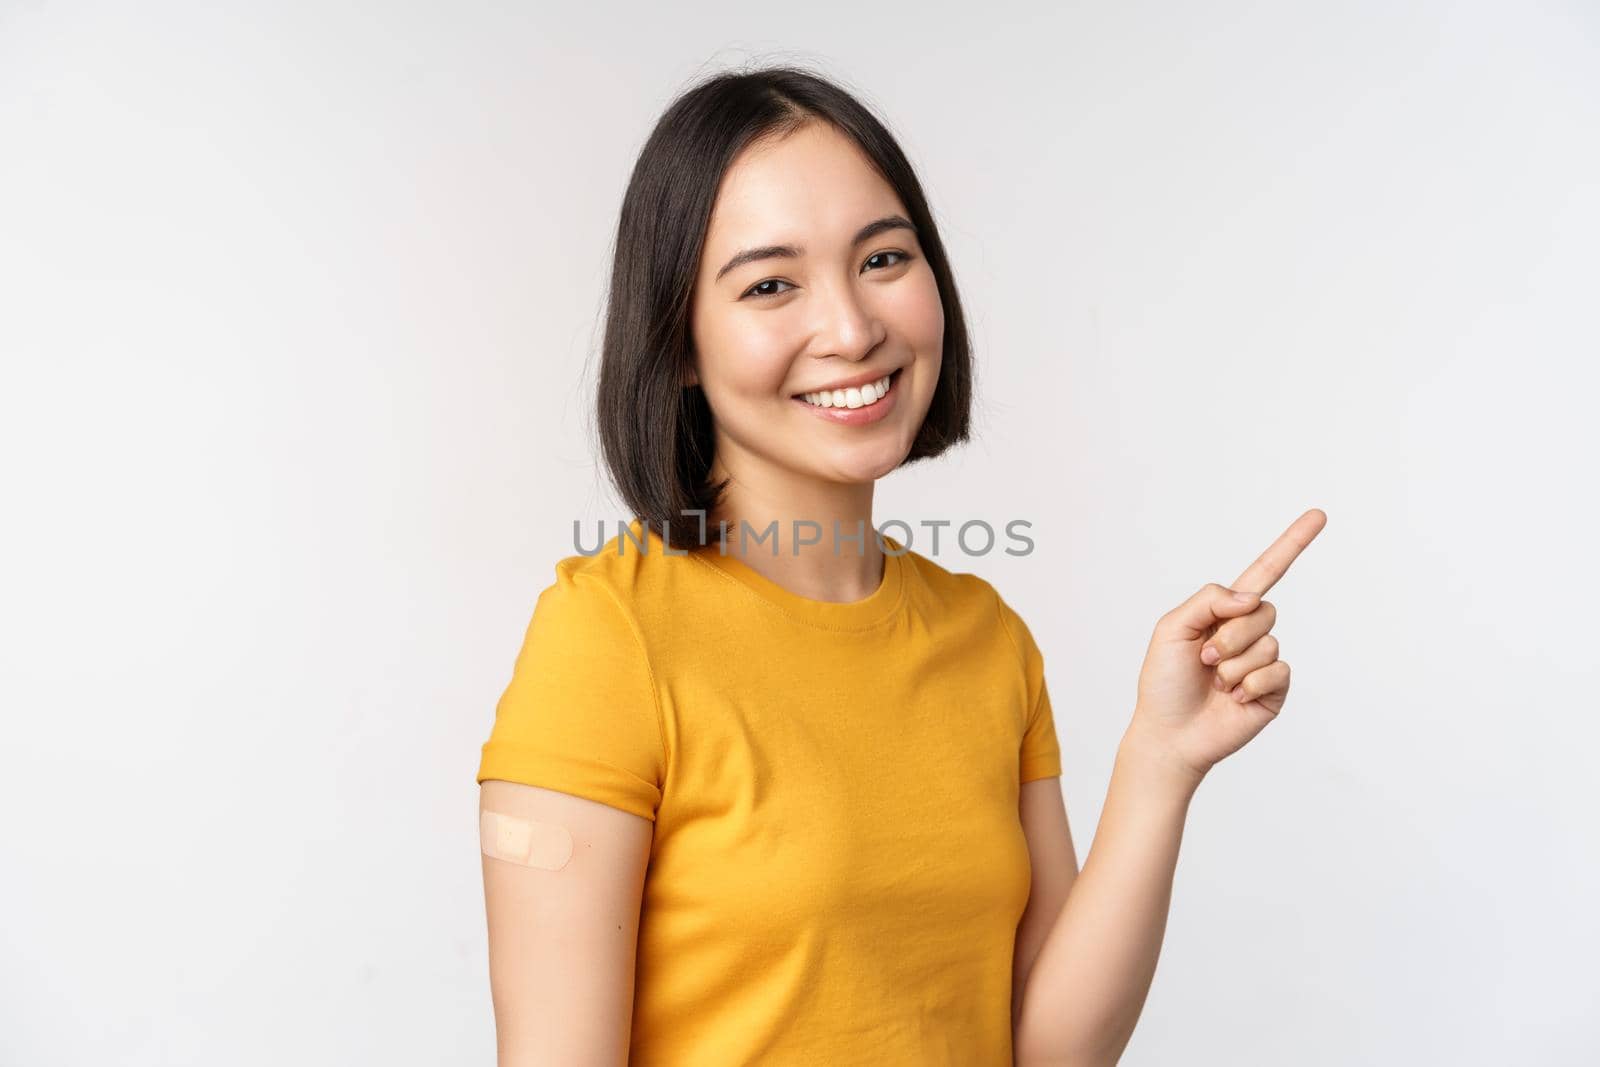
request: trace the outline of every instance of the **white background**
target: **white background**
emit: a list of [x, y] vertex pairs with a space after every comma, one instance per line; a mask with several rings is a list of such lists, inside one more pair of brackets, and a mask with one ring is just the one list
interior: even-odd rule
[[1046, 654], [1080, 859], [1087, 854], [1151, 625], [1206, 580], [1229, 581], [1305, 507], [1326, 509], [1330, 525], [1272, 594], [1294, 687], [1283, 716], [1201, 785], [1182, 846], [1166, 947], [1126, 1065], [1581, 1064], [1600, 1058], [1597, 803], [1595, 396], [1600, 340], [1600, 15], [1591, 3], [1420, 4], [726, 5], [68, 4], [0, 3], [0, 447], [3, 451], [0, 1061], [9, 1064], [489, 1064], [494, 1059], [473, 774], [535, 598], [571, 546], [570, 520], [620, 517], [595, 463], [588, 416], [610, 244], [629, 167], [661, 108], [698, 74], [748, 61], [798, 61], [843, 80], [886, 118], [923, 176], [971, 315], [979, 365], [978, 441], [881, 484], [877, 518], [1030, 519], [1036, 555], [938, 558], [991, 579], [1029, 622]]

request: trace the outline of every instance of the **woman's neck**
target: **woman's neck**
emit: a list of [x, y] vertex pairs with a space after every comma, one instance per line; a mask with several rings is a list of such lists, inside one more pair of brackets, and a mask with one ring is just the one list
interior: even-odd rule
[[783, 491], [757, 491], [736, 479], [730, 481], [717, 508], [707, 518], [707, 542], [714, 544], [720, 531], [725, 531], [726, 543], [720, 551], [736, 558], [770, 580], [797, 595], [818, 601], [846, 603], [864, 599], [878, 590], [884, 574], [884, 557], [871, 517], [874, 484], [787, 485]]

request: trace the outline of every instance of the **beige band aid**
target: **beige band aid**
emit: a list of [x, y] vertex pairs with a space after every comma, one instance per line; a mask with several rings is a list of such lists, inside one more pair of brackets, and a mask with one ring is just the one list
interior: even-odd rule
[[492, 857], [527, 866], [548, 870], [559, 870], [567, 864], [573, 852], [573, 838], [567, 828], [554, 824], [485, 809], [480, 812], [481, 852]]

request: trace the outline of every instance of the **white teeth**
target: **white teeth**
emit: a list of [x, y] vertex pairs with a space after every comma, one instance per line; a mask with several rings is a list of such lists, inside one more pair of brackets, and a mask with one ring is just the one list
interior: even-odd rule
[[822, 407], [842, 407], [857, 408], [874, 404], [888, 392], [890, 383], [890, 376], [887, 376], [865, 386], [804, 394], [804, 399], [811, 404]]

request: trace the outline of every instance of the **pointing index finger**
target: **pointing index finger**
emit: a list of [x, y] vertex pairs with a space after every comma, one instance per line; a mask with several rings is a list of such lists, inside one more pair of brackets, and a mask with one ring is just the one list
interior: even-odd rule
[[1264, 594], [1281, 578], [1301, 552], [1325, 526], [1328, 517], [1322, 510], [1313, 508], [1301, 515], [1249, 566], [1231, 586], [1233, 590]]

